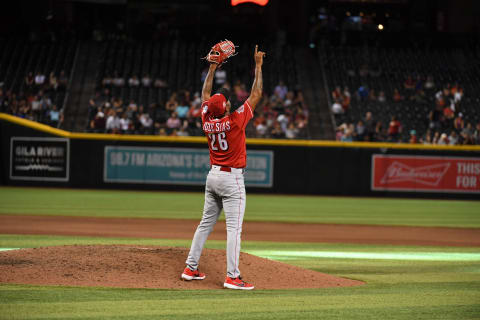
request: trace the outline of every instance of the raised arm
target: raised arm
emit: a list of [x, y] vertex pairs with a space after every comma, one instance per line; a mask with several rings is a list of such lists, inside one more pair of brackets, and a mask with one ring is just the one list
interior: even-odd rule
[[256, 106], [262, 97], [263, 87], [263, 82], [262, 69], [263, 59], [266, 53], [258, 50], [258, 45], [256, 45], [254, 54], [255, 64], [255, 76], [250, 95], [247, 100], [253, 111], [255, 110]]
[[209, 67], [209, 70], [205, 79], [202, 90], [202, 97], [201, 95], [202, 102], [208, 100], [211, 96], [211, 95], [213, 80], [216, 68], [217, 68], [217, 64], [213, 63], [211, 63]]

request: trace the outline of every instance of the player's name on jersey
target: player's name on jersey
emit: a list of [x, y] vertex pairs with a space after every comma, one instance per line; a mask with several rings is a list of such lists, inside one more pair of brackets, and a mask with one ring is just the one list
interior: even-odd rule
[[230, 121], [227, 121], [223, 122], [205, 122], [203, 126], [203, 130], [206, 132], [219, 132], [230, 131], [231, 127], [230, 125]]

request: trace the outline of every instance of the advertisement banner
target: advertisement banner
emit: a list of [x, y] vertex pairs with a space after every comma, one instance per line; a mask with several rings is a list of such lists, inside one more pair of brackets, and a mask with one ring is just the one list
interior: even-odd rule
[[10, 148], [10, 180], [17, 180], [40, 181], [69, 181], [69, 140], [64, 138], [32, 137], [11, 137]]
[[[104, 159], [104, 182], [119, 183], [169, 184], [192, 185], [204, 185], [210, 166], [210, 162], [208, 149], [181, 148], [140, 147], [120, 146], [105, 146]], [[247, 167], [245, 173], [245, 185], [257, 187], [273, 187], [273, 151], [247, 151]]]
[[480, 158], [460, 157], [388, 155], [384, 155], [374, 154], [372, 159], [371, 189], [378, 191], [441, 192], [464, 193], [480, 193]]

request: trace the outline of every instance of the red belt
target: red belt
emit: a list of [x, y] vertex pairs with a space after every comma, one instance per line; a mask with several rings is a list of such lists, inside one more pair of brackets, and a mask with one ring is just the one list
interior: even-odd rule
[[220, 167], [220, 171], [229, 172], [231, 172], [231, 168], [230, 167], [226, 167], [222, 166]]

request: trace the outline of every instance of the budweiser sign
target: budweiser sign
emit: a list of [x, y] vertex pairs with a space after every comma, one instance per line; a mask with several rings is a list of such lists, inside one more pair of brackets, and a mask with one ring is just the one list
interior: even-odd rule
[[436, 192], [476, 192], [480, 193], [480, 158], [454, 157], [422, 156], [386, 155], [379, 155], [377, 154], [372, 156], [372, 167], [371, 186], [372, 190], [393, 191]]

